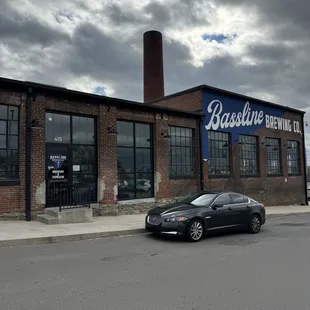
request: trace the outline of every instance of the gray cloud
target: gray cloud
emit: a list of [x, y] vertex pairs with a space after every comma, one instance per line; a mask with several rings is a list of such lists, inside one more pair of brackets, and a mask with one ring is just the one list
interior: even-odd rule
[[36, 18], [20, 14], [16, 11], [12, 5], [13, 4], [4, 0], [1, 1], [0, 22], [0, 37], [2, 42], [5, 42], [18, 45], [22, 42], [28, 44], [38, 44], [42, 46], [47, 46], [52, 45], [56, 42], [70, 39], [67, 35], [54, 29], [40, 23]]
[[120, 4], [116, 3], [113, 3], [108, 5], [103, 9], [102, 13], [106, 15], [113, 24], [117, 25], [122, 24], [122, 25], [127, 24], [134, 24], [143, 23], [147, 21], [147, 20], [146, 16], [135, 14], [134, 8], [133, 10], [125, 10]]
[[134, 8], [123, 8], [120, 4], [116, 3], [109, 5], [103, 9], [102, 13], [115, 25], [124, 24], [122, 25], [130, 24], [137, 27], [137, 33], [151, 28], [155, 28], [160, 31], [165, 32], [169, 28], [180, 27], [185, 29], [188, 25], [193, 26], [200, 26], [207, 25], [210, 23], [208, 19], [209, 17], [210, 5], [208, 1], [202, 0], [189, 2], [188, 0], [179, 0], [169, 4], [161, 2], [152, 1], [145, 5], [142, 10], [137, 12]]
[[[94, 11], [83, 2], [74, 2], [76, 9], [75, 15], [62, 8], [59, 1], [59, 13], [55, 16], [55, 29], [40, 23], [36, 18], [22, 17], [6, 2], [1, 6], [0, 21], [0, 42], [4, 42], [12, 55], [11, 63], [20, 69], [18, 73], [8, 68], [7, 59], [0, 54], [0, 71], [13, 78], [23, 74], [24, 79], [56, 85], [65, 86], [74, 78], [87, 76], [97, 81], [100, 85], [111, 84], [115, 90], [113, 96], [142, 101], [142, 39], [143, 31], [153, 29], [163, 31], [164, 38], [165, 89], [168, 94], [201, 84], [207, 84], [241, 93], [257, 93], [274, 95], [277, 103], [303, 108], [309, 107], [310, 61], [308, 56], [310, 51], [309, 32], [309, 7], [304, 0], [290, 7], [290, 0], [272, 1], [262, 0], [251, 6], [248, 2], [235, 0], [217, 0], [216, 4], [242, 6], [248, 10], [257, 10], [261, 27], [270, 29], [270, 36], [266, 38], [266, 42], [258, 42], [249, 46], [244, 54], [256, 62], [256, 66], [242, 64], [240, 57], [229, 55], [215, 56], [202, 67], [196, 68], [190, 62], [192, 58], [190, 49], [179, 42], [168, 40], [167, 36], [173, 29], [207, 25], [213, 13], [207, 1], [183, 1], [167, 2], [163, 3], [153, 2], [145, 6], [137, 13], [134, 8], [114, 4], [104, 6], [100, 13], [109, 22], [111, 27], [119, 26], [124, 28], [131, 27], [136, 30], [128, 37], [109, 31], [104, 32], [94, 23], [84, 21], [77, 25], [70, 37], [56, 28], [64, 20], [73, 21], [79, 14], [80, 9]], [[41, 1], [36, 1], [36, 5], [43, 5]], [[42, 48], [30, 49], [29, 46]], [[18, 60], [14, 59], [17, 54]]]
[[242, 6], [245, 11], [251, 11], [255, 10], [259, 15], [260, 23], [262, 27], [269, 26], [271, 31], [270, 35], [274, 37], [277, 40], [293, 40], [310, 37], [309, 29], [310, 23], [309, 14], [310, 16], [310, 6], [308, 0], [300, 0], [296, 1], [286, 0], [263, 0], [250, 2], [245, 0], [216, 0], [215, 3], [220, 6], [221, 5], [236, 7]]

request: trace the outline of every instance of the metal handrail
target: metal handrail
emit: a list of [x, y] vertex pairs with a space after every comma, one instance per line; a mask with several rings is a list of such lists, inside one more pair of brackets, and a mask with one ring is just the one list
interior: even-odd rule
[[72, 183], [60, 182], [52, 182], [54, 183], [49, 183], [48, 188], [48, 196], [49, 198], [55, 206], [59, 207], [59, 212], [65, 209], [82, 208], [90, 208], [90, 204], [95, 200], [94, 194], [95, 194], [94, 184], [90, 183], [84, 183], [76, 182]]

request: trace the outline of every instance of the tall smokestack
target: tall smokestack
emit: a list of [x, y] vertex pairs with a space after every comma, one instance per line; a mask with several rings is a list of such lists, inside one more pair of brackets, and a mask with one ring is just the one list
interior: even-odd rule
[[144, 102], [160, 98], [164, 96], [164, 80], [163, 59], [162, 36], [160, 32], [152, 30], [144, 33], [143, 38], [144, 60], [144, 68], [143, 66], [144, 74]]

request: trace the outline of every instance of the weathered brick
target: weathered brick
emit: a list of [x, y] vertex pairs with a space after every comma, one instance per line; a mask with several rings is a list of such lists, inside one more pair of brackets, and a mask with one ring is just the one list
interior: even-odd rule
[[[232, 146], [232, 151], [229, 159], [233, 163], [232, 168], [232, 174], [230, 178], [208, 178], [208, 162], [203, 162], [204, 187], [207, 189], [224, 189], [237, 191], [248, 195], [268, 205], [279, 205], [302, 204], [306, 204], [304, 165], [305, 161], [303, 150], [304, 146], [303, 140], [303, 136], [297, 133], [263, 128], [254, 134], [259, 137], [259, 161], [260, 177], [246, 178], [240, 177], [240, 149], [237, 143]], [[188, 111], [202, 111], [202, 90], [184, 91], [178, 94], [166, 96], [164, 98], [152, 101], [148, 104]], [[276, 177], [267, 177], [266, 172], [266, 151], [265, 147], [262, 143], [265, 137], [276, 138], [281, 139], [281, 148], [280, 152], [281, 156], [282, 176]], [[286, 140], [292, 140], [299, 141], [300, 149], [301, 176], [288, 176], [286, 157], [287, 157], [287, 150], [285, 146]], [[303, 121], [302, 116], [303, 115], [287, 111], [282, 117], [287, 119], [299, 121], [301, 125]]]
[[[155, 189], [155, 199], [168, 199], [175, 196], [180, 196], [199, 189], [199, 181], [200, 177], [198, 173], [193, 179], [169, 179], [168, 172], [168, 141], [161, 133], [168, 133], [168, 125], [188, 127], [194, 129], [197, 155], [197, 173], [199, 169], [199, 150], [198, 123], [195, 118], [174, 116], [159, 113], [157, 118], [155, 112], [146, 112], [139, 109], [134, 110], [125, 106], [121, 109], [104, 104], [100, 104], [89, 101], [85, 102], [64, 96], [54, 95], [50, 92], [36, 91], [36, 99], [32, 103], [32, 110], [31, 119], [37, 118], [44, 128], [32, 130], [32, 143], [31, 164], [31, 184], [31, 205], [32, 211], [42, 211], [45, 206], [45, 122], [45, 112], [50, 111], [92, 116], [96, 118], [98, 132], [97, 136], [98, 154], [98, 202], [102, 208], [117, 204], [117, 135], [107, 135], [108, 127], [116, 128], [117, 120], [128, 120], [149, 123], [153, 125], [154, 139], [154, 153], [155, 183], [159, 185]], [[26, 184], [25, 175], [25, 136], [26, 132], [25, 121], [26, 92], [9, 91], [1, 89], [0, 94], [0, 103], [20, 106], [20, 146], [19, 150], [20, 156], [19, 160], [20, 168], [20, 184], [16, 186], [0, 186], [0, 213], [11, 213], [16, 212], [23, 213], [25, 208], [25, 189]], [[133, 212], [132, 206], [127, 210], [122, 204], [120, 213]]]

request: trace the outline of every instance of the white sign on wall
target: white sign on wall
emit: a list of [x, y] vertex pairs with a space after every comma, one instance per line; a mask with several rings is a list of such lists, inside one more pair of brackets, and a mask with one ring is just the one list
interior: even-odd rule
[[211, 115], [209, 122], [206, 124], [205, 128], [208, 130], [214, 130], [232, 128], [248, 126], [252, 126], [264, 124], [266, 128], [286, 131], [298, 133], [301, 133], [301, 129], [299, 121], [292, 121], [288, 119], [265, 114], [263, 110], [252, 110], [249, 102], [246, 102], [244, 106], [242, 111], [238, 112], [227, 112], [223, 113], [223, 105], [221, 101], [217, 100], [212, 100], [209, 104], [207, 108], [207, 113]]

